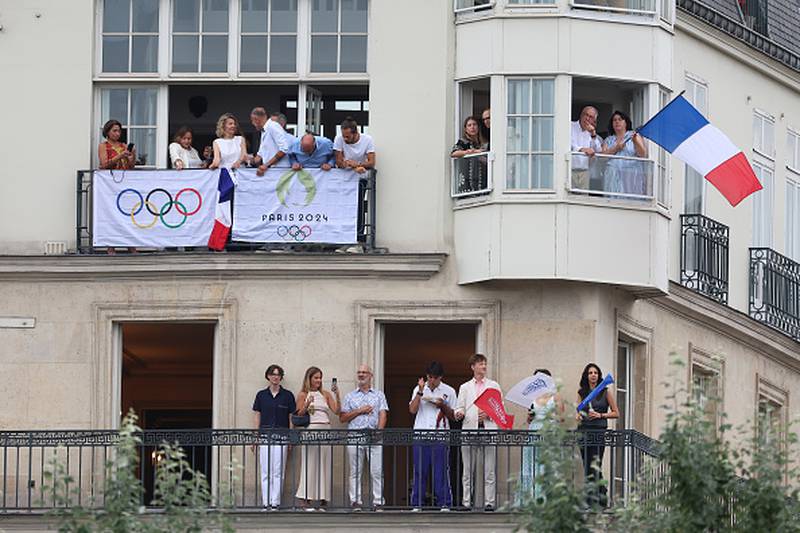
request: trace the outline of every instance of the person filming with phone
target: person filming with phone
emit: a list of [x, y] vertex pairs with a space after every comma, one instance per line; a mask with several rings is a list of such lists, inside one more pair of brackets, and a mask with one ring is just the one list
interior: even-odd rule
[[122, 133], [122, 125], [118, 120], [112, 119], [106, 122], [102, 129], [103, 136], [106, 140], [100, 143], [98, 149], [99, 160], [101, 169], [121, 170], [134, 169], [136, 156], [135, 148], [133, 143], [126, 144], [121, 141]]

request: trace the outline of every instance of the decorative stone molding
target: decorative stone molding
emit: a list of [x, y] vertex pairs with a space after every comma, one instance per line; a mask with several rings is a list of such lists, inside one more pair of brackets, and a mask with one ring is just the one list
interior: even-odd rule
[[248, 252], [219, 254], [186, 252], [182, 253], [152, 253], [104, 255], [42, 256], [0, 256], [0, 281], [97, 281], [130, 279], [157, 280], [169, 275], [170, 279], [237, 279], [305, 277], [310, 278], [398, 278], [427, 280], [440, 271], [447, 257], [446, 253], [390, 254], [360, 254], [268, 253]]
[[383, 357], [383, 338], [381, 324], [389, 322], [459, 322], [473, 323], [477, 324], [477, 351], [486, 354], [489, 359], [490, 373], [496, 375], [500, 365], [500, 301], [480, 301], [355, 301], [355, 319], [356, 327], [355, 350], [355, 366], [366, 363], [372, 367], [376, 386], [382, 388], [384, 362]]
[[[654, 345], [654, 328], [634, 319], [626, 314], [617, 312], [617, 339], [631, 342], [633, 350], [635, 375], [628, 375], [628, 381], [634, 380], [634, 399], [637, 403], [641, 400], [645, 405], [635, 407], [632, 417], [633, 427], [647, 434], [652, 434], [652, 425], [654, 404], [653, 391], [654, 387], [653, 378], [652, 350]], [[640, 397], [636, 390], [645, 387]], [[640, 419], [641, 427], [636, 427], [636, 421]]]
[[235, 416], [237, 353], [236, 339], [237, 323], [237, 303], [230, 299], [215, 302], [201, 301], [115, 302], [99, 302], [94, 304], [93, 351], [94, 386], [92, 390], [91, 427], [100, 429], [117, 428], [119, 424], [121, 397], [122, 347], [121, 323], [143, 321], [151, 322], [190, 321], [215, 322], [213, 369], [213, 427], [218, 428], [236, 427]]

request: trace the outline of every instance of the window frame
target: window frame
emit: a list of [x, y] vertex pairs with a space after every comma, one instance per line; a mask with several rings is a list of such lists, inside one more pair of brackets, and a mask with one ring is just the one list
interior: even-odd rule
[[[775, 117], [766, 112], [757, 108], [754, 108], [753, 113], [753, 129], [755, 130], [755, 121], [760, 119], [760, 134], [758, 144], [756, 141], [755, 131], [754, 131], [753, 144], [753, 152], [769, 160], [774, 162], [775, 156]], [[771, 153], [768, 152], [764, 146], [766, 127], [767, 124], [772, 127], [772, 142]]]
[[[786, 168], [795, 174], [800, 175], [800, 132], [789, 126], [787, 126], [787, 141]], [[794, 152], [793, 156], [795, 160], [793, 163], [790, 159], [790, 155], [793, 150]], [[790, 139], [793, 139], [794, 146], [790, 147]]]
[[[688, 165], [684, 163], [683, 198], [683, 212], [686, 214], [705, 214], [706, 210], [707, 186], [707, 180]], [[686, 99], [705, 116], [708, 117], [709, 97], [709, 85], [707, 81], [689, 72], [685, 72], [684, 79], [684, 83], [685, 93], [691, 93]], [[699, 180], [700, 200], [700, 206], [699, 213], [690, 213], [687, 207], [689, 204], [687, 194], [689, 190], [688, 185], [690, 177], [694, 180]], [[702, 104], [698, 99], [698, 90], [702, 88], [704, 91], [704, 98]]]
[[[725, 383], [725, 361], [723, 357], [700, 348], [690, 343], [689, 346], [689, 363], [688, 367], [689, 371], [688, 380], [690, 398], [695, 399], [695, 374], [700, 373], [716, 378], [717, 395], [713, 413], [714, 433], [718, 435], [724, 411], [725, 393], [724, 395]], [[708, 422], [713, 422], [710, 418]]]
[[[231, 39], [236, 41], [236, 71], [237, 75], [244, 78], [268, 76], [272, 77], [283, 76], [297, 76], [300, 70], [299, 52], [301, 48], [300, 43], [301, 31], [304, 27], [301, 22], [303, 0], [297, 0], [295, 27], [294, 32], [280, 32], [272, 31], [273, 4], [275, 0], [267, 0], [267, 23], [265, 32], [243, 32], [242, 0], [236, 0], [237, 12], [236, 39]], [[263, 71], [242, 71], [242, 39], [248, 36], [258, 36], [265, 37], [267, 41], [266, 55], [267, 59], [267, 69]], [[295, 48], [294, 71], [272, 71], [272, 36], [284, 37], [293, 35], [295, 39]]]
[[[337, 4], [337, 32], [315, 32], [313, 29], [313, 22], [314, 12], [312, 4], [313, 0], [307, 0], [308, 5], [308, 15], [307, 34], [303, 40], [307, 40], [307, 54], [306, 73], [311, 76], [350, 75], [369, 75], [369, 32], [371, 8], [371, 1], [367, 0], [367, 26], [365, 32], [342, 32], [342, 0], [336, 0]], [[365, 69], [363, 72], [344, 72], [341, 70], [342, 56], [342, 37], [352, 37], [364, 37], [366, 40], [366, 46]], [[313, 70], [313, 40], [315, 36], [336, 36], [337, 40], [337, 50], [336, 71], [317, 71]]]
[[[157, 21], [157, 32], [133, 32], [133, 5], [135, 0], [129, 2], [128, 32], [105, 32], [103, 27], [105, 10], [105, 0], [96, 0], [95, 9], [96, 16], [95, 33], [95, 68], [96, 76], [108, 78], [121, 77], [143, 77], [154, 78], [160, 76], [161, 49], [163, 45], [161, 37], [162, 32], [163, 8], [165, 0], [155, 0], [158, 8]], [[128, 40], [128, 47], [127, 70], [118, 72], [111, 71], [107, 72], [103, 70], [104, 46], [104, 39], [106, 35], [119, 37], [126, 36]], [[132, 71], [133, 45], [133, 36], [156, 36], [156, 61], [155, 70], [151, 72]]]
[[[168, 14], [169, 23], [167, 27], [168, 41], [168, 49], [166, 69], [171, 77], [228, 77], [231, 70], [231, 61], [232, 51], [235, 50], [238, 65], [239, 49], [233, 43], [238, 40], [233, 38], [234, 33], [230, 29], [239, 27], [233, 24], [234, 13], [232, 7], [240, 8], [241, 4], [238, 0], [228, 3], [226, 32], [214, 31], [203, 31], [203, 24], [204, 11], [202, 7], [205, 0], [195, 0], [201, 6], [198, 15], [198, 26], [197, 31], [184, 32], [186, 31], [174, 32], [174, 18], [175, 0], [165, 0], [169, 7]], [[197, 71], [175, 71], [174, 66], [174, 40], [176, 36], [197, 36], [198, 40], [197, 57]], [[224, 69], [220, 71], [202, 71], [203, 45], [203, 37], [208, 36], [222, 36], [226, 36], [226, 64]]]
[[[758, 161], [751, 161], [753, 170], [762, 185], [762, 189], [754, 193], [753, 198], [752, 241], [752, 246], [758, 248], [772, 248], [774, 244], [775, 184], [775, 177], [774, 170], [770, 167]], [[762, 242], [761, 238], [762, 234], [766, 236], [766, 242]], [[769, 172], [768, 179], [765, 179], [764, 173]]]
[[[754, 412], [755, 430], [758, 436], [761, 429], [760, 425], [761, 407], [762, 403], [769, 403], [773, 405], [778, 406], [780, 410], [779, 417], [782, 428], [787, 427], [790, 402], [789, 392], [767, 379], [762, 375], [756, 373], [756, 390]], [[788, 443], [788, 435], [784, 432], [778, 435], [779, 441], [779, 446], [783, 449]], [[784, 474], [788, 474], [787, 470]]]
[[[505, 105], [503, 111], [505, 116], [506, 128], [504, 142], [504, 158], [505, 164], [503, 185], [502, 189], [503, 193], [519, 194], [524, 193], [556, 193], [556, 122], [557, 116], [556, 109], [557, 105], [556, 76], [533, 76], [504, 76], [504, 99]], [[525, 152], [510, 152], [508, 142], [509, 118], [529, 117], [529, 134], [530, 146], [533, 140], [533, 129], [534, 119], [538, 117], [550, 117], [553, 121], [552, 151], [548, 152], [530, 150]], [[533, 81], [538, 80], [550, 81], [553, 85], [552, 113], [532, 113], [533, 105], [530, 106], [531, 112], [527, 114], [512, 114], [508, 112], [508, 101], [509, 81], [522, 80], [531, 82], [531, 88], [529, 94], [531, 105], [533, 101]], [[533, 186], [533, 169], [530, 158], [535, 155], [552, 155], [551, 184], [549, 188], [535, 188], [531, 187], [525, 188], [509, 188], [509, 156], [527, 155], [529, 157], [528, 184]]]
[[785, 255], [796, 262], [800, 262], [800, 173], [795, 173], [790, 170], [787, 173], [785, 185], [785, 239]]

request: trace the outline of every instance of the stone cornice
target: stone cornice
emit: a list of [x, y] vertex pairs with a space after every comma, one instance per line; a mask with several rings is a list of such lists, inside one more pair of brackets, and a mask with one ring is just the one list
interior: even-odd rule
[[753, 319], [744, 313], [710, 299], [671, 281], [668, 296], [648, 300], [653, 304], [668, 310], [685, 319], [726, 336], [763, 354], [767, 357], [795, 371], [800, 373], [800, 343]]
[[181, 279], [221, 280], [263, 278], [395, 278], [427, 280], [440, 271], [447, 257], [446, 253], [372, 254], [257, 253], [246, 252], [221, 254], [197, 253], [118, 254], [114, 256], [97, 255], [49, 256], [0, 256], [0, 281], [35, 281], [39, 282], [80, 281], [135, 280], [158, 281]]

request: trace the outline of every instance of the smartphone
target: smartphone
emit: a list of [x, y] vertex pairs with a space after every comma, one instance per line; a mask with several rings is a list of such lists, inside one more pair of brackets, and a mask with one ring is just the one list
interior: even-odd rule
[[332, 387], [336, 387], [337, 385], [337, 379], [338, 378], [334, 377], [332, 379]]
[[127, 150], [128, 152], [132, 152], [134, 148], [135, 144], [133, 143], [129, 143], [127, 146]]

